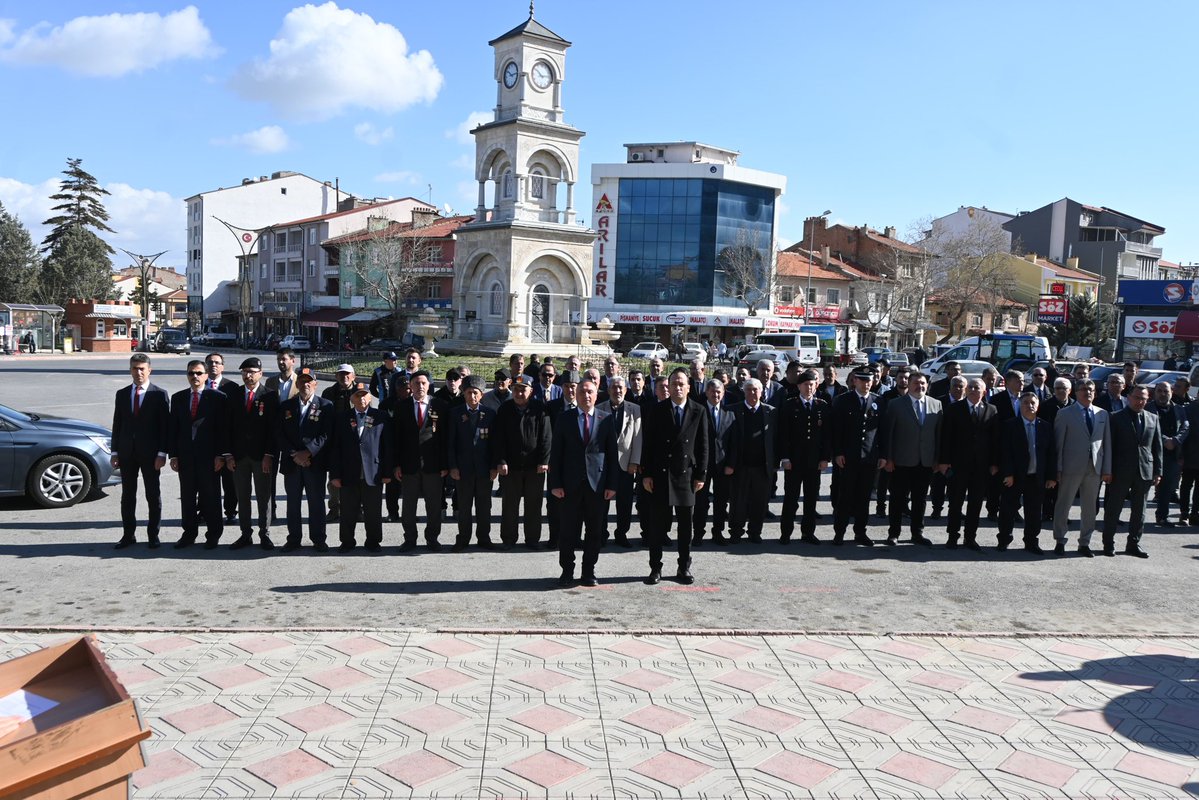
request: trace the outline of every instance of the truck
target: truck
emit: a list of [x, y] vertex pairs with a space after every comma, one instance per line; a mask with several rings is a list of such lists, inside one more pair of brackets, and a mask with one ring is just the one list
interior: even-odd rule
[[213, 324], [205, 327], [202, 333], [196, 339], [196, 343], [208, 348], [221, 347], [235, 347], [237, 343], [237, 337], [225, 324]]

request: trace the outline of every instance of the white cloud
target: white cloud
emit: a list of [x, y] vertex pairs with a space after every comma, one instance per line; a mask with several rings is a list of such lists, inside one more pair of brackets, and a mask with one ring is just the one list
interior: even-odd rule
[[269, 154], [281, 152], [289, 147], [291, 143], [286, 133], [280, 126], [270, 125], [252, 131], [223, 138], [211, 139], [213, 145], [241, 148], [257, 154]]
[[419, 173], [403, 170], [379, 173], [374, 178], [374, 182], [385, 183], [416, 184], [422, 183], [423, 179]]
[[[116, 234], [103, 233], [103, 237], [118, 253], [114, 258], [114, 265], [122, 266], [128, 258], [118, 250], [124, 248], [142, 254], [151, 254], [164, 250], [168, 251], [157, 263], [166, 266], [183, 266], [186, 262], [186, 206], [181, 199], [159, 190], [133, 187], [123, 183], [112, 183], [104, 186], [111, 194], [103, 198], [103, 203], [110, 215], [109, 224]], [[49, 195], [59, 190], [61, 176], [56, 176], [37, 184], [29, 184], [10, 178], [0, 177], [0, 200], [8, 211], [18, 217], [29, 231], [35, 243], [39, 246], [50, 229], [41, 223], [52, 215]]]
[[279, 112], [293, 118], [328, 119], [353, 106], [393, 113], [419, 102], [430, 102], [437, 96], [444, 80], [427, 49], [411, 53], [402, 32], [390, 24], [378, 22], [366, 14], [340, 8], [332, 1], [319, 6], [310, 4], [292, 9], [285, 17], [280, 31], [269, 45], [270, 55], [241, 66], [231, 81], [233, 88], [248, 99], [271, 103]]
[[494, 121], [494, 113], [476, 111], [469, 114], [467, 119], [454, 128], [445, 132], [446, 138], [453, 138], [463, 144], [473, 144], [474, 138], [469, 132], [481, 124]]
[[0, 60], [14, 63], [57, 66], [70, 73], [95, 77], [117, 77], [150, 69], [173, 60], [211, 57], [219, 53], [195, 6], [163, 15], [156, 13], [111, 14], [103, 16], [79, 16], [58, 27], [42, 22], [17, 35], [12, 20], [0, 20]]
[[464, 153], [451, 161], [449, 165], [453, 168], [469, 172], [473, 172], [475, 165], [475, 155]]
[[362, 122], [354, 126], [354, 135], [361, 141], [369, 145], [376, 146], [386, 141], [391, 140], [394, 136], [394, 130], [391, 126], [384, 129], [379, 129], [369, 122]]

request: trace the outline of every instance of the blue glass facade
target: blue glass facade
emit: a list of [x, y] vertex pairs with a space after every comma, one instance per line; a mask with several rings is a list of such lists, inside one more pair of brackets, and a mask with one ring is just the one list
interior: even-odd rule
[[617, 304], [662, 305], [697, 307], [739, 305], [739, 301], [726, 297], [719, 255], [728, 248], [751, 243], [762, 250], [764, 259], [772, 248], [775, 193], [774, 189], [720, 180], [698, 179], [634, 179], [620, 179], [617, 234], [615, 298]]

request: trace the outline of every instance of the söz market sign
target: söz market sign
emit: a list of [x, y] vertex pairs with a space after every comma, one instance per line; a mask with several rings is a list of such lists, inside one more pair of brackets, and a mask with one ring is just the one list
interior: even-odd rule
[[1172, 317], [1126, 316], [1124, 320], [1124, 336], [1130, 338], [1143, 338], [1174, 339], [1176, 319]]

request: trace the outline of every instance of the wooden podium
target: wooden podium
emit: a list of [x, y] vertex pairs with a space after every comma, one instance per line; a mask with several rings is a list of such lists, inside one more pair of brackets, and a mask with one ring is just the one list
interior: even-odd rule
[[126, 800], [130, 795], [130, 776], [146, 764], [141, 744], [152, 732], [142, 726], [135, 704], [116, 678], [91, 636], [77, 638], [0, 664], [0, 698], [22, 690], [58, 703], [30, 719], [0, 731], [0, 799], [71, 800], [76, 797], [91, 800]]

